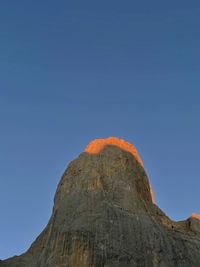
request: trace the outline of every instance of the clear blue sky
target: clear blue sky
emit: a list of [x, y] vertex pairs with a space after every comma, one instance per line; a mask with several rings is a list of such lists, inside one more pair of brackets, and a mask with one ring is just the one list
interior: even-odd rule
[[59, 180], [68, 163], [80, 153], [91, 139], [100, 137], [115, 136], [125, 139], [135, 145], [143, 161], [154, 191], [156, 203], [174, 220], [186, 219], [192, 211], [200, 213], [200, 181], [199, 177], [200, 155], [200, 22], [200, 1], [120, 1], [116, 0], [86, 1], [74, 1], [2, 0], [0, 6], [0, 213], [0, 259], [24, 252], [45, 226], [50, 216], [53, 203], [53, 197]]

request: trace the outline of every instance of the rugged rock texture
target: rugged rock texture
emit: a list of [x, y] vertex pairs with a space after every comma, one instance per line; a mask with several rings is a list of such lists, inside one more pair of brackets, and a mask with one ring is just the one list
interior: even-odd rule
[[192, 216], [187, 221], [175, 222], [171, 221], [152, 201], [152, 192], [140, 158], [134, 148], [124, 141], [114, 138], [104, 139], [92, 142], [78, 158], [69, 164], [57, 188], [52, 215], [47, 226], [25, 254], [0, 262], [0, 267], [126, 267], [145, 266], [150, 267], [163, 266], [200, 267], [200, 222], [197, 216]]

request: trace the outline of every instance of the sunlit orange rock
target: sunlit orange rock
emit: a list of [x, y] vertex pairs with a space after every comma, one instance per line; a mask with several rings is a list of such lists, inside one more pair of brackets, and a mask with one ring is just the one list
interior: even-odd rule
[[[139, 156], [137, 151], [133, 145], [125, 141], [125, 140], [114, 137], [108, 137], [110, 138], [100, 139], [96, 139], [92, 141], [89, 143], [84, 151], [91, 154], [97, 154], [101, 152], [105, 147], [110, 145], [118, 147], [126, 151], [130, 152], [141, 166], [143, 166], [143, 163]], [[155, 203], [154, 196], [154, 195], [151, 185], [150, 187], [150, 192], [152, 200], [152, 203]]]
[[191, 217], [196, 219], [200, 220], [200, 214], [194, 213], [194, 211], [191, 215]]
[[85, 150], [85, 152], [87, 152], [93, 154], [97, 154], [103, 150], [106, 146], [111, 145], [116, 146], [124, 150], [129, 152], [133, 155], [140, 165], [144, 166], [143, 165], [142, 161], [139, 156], [136, 149], [135, 150], [134, 146], [127, 142], [122, 139], [121, 139], [114, 137], [108, 137], [110, 138], [100, 139], [96, 139], [89, 143]]
[[153, 205], [154, 204], [155, 204], [154, 194], [152, 188], [150, 184], [150, 192]]

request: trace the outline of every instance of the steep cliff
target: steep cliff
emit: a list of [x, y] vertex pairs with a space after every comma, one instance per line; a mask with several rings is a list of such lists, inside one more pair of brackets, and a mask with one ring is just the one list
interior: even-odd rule
[[193, 216], [186, 221], [176, 222], [171, 221], [154, 203], [151, 188], [141, 160], [133, 146], [122, 140], [115, 138], [95, 140], [88, 145], [86, 149], [78, 158], [71, 162], [63, 175], [56, 191], [52, 215], [47, 226], [31, 246], [25, 254], [0, 262], [0, 267], [124, 267], [145, 266], [150, 267], [161, 266], [200, 267], [200, 221], [198, 216]]

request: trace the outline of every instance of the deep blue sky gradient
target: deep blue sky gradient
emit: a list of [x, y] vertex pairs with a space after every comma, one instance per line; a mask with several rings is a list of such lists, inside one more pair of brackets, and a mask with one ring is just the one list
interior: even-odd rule
[[2, 0], [0, 6], [0, 213], [0, 258], [2, 259], [25, 251], [47, 223], [53, 204], [53, 197], [59, 180], [68, 163], [81, 153], [90, 140], [100, 137], [115, 136], [122, 138], [135, 145], [143, 161], [154, 191], [156, 203], [174, 220], [186, 219], [193, 211], [200, 213], [200, 181], [199, 177], [200, 149], [200, 1], [119, 1], [115, 0], [87, 1], [74, 1]]

